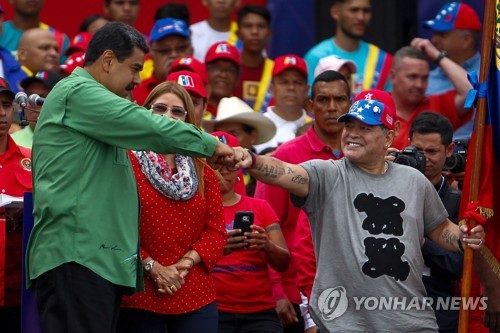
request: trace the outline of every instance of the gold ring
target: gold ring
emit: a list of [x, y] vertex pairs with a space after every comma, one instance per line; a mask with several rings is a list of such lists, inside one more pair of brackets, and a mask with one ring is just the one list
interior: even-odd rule
[[175, 287], [175, 285], [171, 285], [170, 287], [169, 285], [169, 289], [173, 290]]
[[480, 241], [478, 245], [481, 246], [483, 244], [483, 240], [481, 238]]

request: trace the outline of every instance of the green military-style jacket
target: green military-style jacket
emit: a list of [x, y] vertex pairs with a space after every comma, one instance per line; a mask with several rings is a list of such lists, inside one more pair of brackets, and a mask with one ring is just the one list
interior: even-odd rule
[[142, 289], [142, 267], [138, 253], [139, 203], [136, 183], [127, 152], [128, 149], [180, 154], [196, 157], [212, 156], [217, 139], [189, 124], [153, 114], [152, 112], [112, 93], [97, 81], [84, 69], [78, 67], [71, 75], [58, 83], [48, 96], [41, 111], [34, 136], [33, 148], [34, 212], [35, 225], [31, 233], [26, 258], [28, 288], [32, 280], [49, 270], [67, 262], [75, 262], [88, 268], [112, 283], [130, 288], [129, 292]]

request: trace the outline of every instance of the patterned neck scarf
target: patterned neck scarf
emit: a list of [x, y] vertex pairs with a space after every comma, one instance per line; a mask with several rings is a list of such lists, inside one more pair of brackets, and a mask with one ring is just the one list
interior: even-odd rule
[[162, 194], [167, 197], [174, 200], [188, 200], [192, 198], [198, 189], [198, 180], [195, 167], [192, 158], [176, 154], [175, 158], [177, 173], [173, 175], [170, 168], [169, 168], [163, 155], [148, 151], [132, 151], [137, 158], [141, 167], [142, 171], [153, 187]]

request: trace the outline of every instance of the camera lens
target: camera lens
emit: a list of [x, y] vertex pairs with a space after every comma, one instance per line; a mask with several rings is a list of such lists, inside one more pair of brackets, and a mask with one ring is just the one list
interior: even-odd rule
[[447, 170], [453, 173], [459, 173], [465, 171], [466, 162], [466, 158], [464, 155], [460, 154], [454, 153], [451, 157], [447, 158], [444, 167]]
[[394, 161], [394, 162], [403, 165], [405, 165], [413, 167], [416, 165], [416, 161], [413, 157], [405, 155], [401, 155], [400, 153], [399, 157], [398, 155]]
[[418, 170], [425, 175], [425, 155], [414, 146], [410, 146], [405, 148], [404, 148], [402, 152], [397, 154], [393, 162], [399, 164], [409, 166]]

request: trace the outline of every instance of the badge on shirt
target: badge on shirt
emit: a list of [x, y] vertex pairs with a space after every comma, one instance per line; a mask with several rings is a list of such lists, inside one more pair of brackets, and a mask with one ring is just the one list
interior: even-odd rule
[[32, 168], [31, 158], [23, 158], [20, 162], [23, 169], [31, 172]]

